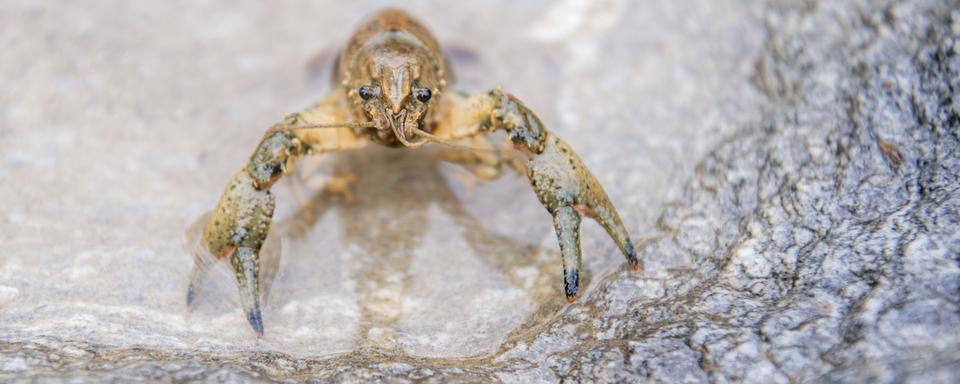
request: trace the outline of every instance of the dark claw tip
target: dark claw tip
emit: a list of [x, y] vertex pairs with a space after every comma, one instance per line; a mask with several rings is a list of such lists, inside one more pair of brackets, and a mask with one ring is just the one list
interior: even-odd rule
[[633, 271], [639, 271], [641, 267], [640, 263], [637, 257], [635, 249], [631, 241], [627, 240], [625, 248], [625, 252], [627, 255], [628, 261]]
[[565, 294], [568, 298], [568, 302], [573, 301], [569, 298], [575, 297], [578, 291], [579, 281], [579, 275], [578, 271], [570, 271], [565, 276]]
[[264, 331], [263, 329], [262, 318], [259, 310], [257, 310], [248, 312], [247, 317], [249, 323], [257, 335], [258, 338], [262, 337]]

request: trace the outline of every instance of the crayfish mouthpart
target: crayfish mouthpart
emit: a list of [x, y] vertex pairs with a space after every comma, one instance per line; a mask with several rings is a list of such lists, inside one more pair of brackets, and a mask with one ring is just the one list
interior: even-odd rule
[[415, 132], [418, 131], [416, 124], [407, 120], [406, 111], [402, 111], [397, 114], [388, 114], [386, 119], [389, 123], [392, 131], [399, 142], [406, 147], [411, 148], [415, 148], [424, 144], [429, 140], [423, 139], [419, 141], [409, 141], [410, 138], [416, 135]]

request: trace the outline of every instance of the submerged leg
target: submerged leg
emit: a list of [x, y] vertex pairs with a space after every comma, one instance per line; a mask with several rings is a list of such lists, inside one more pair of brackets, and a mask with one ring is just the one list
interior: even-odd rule
[[[263, 335], [263, 326], [259, 280], [260, 266], [259, 254], [267, 238], [275, 206], [275, 198], [269, 188], [285, 171], [288, 163], [301, 155], [350, 149], [362, 147], [367, 142], [348, 129], [301, 130], [297, 128], [305, 125], [344, 122], [342, 110], [344, 103], [337, 93], [310, 110], [291, 116], [268, 130], [243, 169], [236, 173], [228, 184], [210, 218], [203, 228], [203, 244], [215, 259], [228, 262], [235, 275], [245, 316], [258, 337]], [[191, 282], [187, 297], [189, 306], [195, 295], [197, 283], [202, 276], [201, 270]]]
[[580, 216], [587, 216], [598, 222], [607, 232], [617, 245], [632, 268], [637, 271], [641, 266], [628, 233], [614, 207], [600, 184], [568, 144], [547, 130], [536, 115], [512, 95], [496, 89], [491, 91], [466, 97], [451, 95], [441, 104], [443, 120], [438, 123], [434, 135], [442, 138], [455, 140], [498, 130], [505, 131], [514, 148], [526, 157], [526, 173], [533, 189], [540, 201], [553, 218], [564, 261], [565, 292], [569, 301], [575, 299], [578, 290], [581, 261], [579, 235]]

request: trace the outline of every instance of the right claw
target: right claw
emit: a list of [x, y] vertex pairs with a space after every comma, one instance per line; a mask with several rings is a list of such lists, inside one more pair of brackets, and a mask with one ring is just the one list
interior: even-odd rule
[[207, 222], [203, 235], [204, 243], [217, 260], [228, 261], [235, 276], [245, 316], [259, 338], [263, 333], [259, 286], [259, 252], [267, 236], [275, 204], [273, 195], [267, 189], [259, 190], [254, 187], [254, 180], [242, 171], [237, 173], [225, 191], [211, 217]]

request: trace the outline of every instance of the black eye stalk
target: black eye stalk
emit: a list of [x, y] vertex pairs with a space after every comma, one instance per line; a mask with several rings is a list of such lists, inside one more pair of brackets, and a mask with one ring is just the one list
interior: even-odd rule
[[368, 100], [373, 97], [378, 93], [378, 89], [370, 86], [365, 85], [358, 88], [358, 95], [364, 100]]
[[431, 99], [432, 93], [430, 89], [426, 88], [414, 88], [413, 91], [413, 96], [421, 102], [426, 103]]

